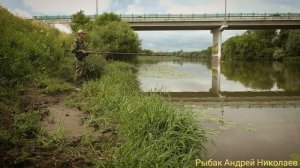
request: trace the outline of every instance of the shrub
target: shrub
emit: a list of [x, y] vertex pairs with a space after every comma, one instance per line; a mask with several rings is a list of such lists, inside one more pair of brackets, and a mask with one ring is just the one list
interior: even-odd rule
[[[120, 18], [117, 15], [104, 13], [106, 14], [98, 16], [92, 30], [90, 34], [92, 47], [94, 50], [101, 51], [119, 52], [126, 53], [134, 53], [140, 51], [140, 41], [137, 34], [131, 29], [128, 23], [122, 22]], [[112, 54], [108, 57], [112, 59], [125, 60], [133, 60], [135, 55], [124, 55]]]
[[100, 78], [104, 70], [106, 62], [105, 58], [102, 58], [104, 57], [100, 55], [97, 55], [93, 56], [88, 56], [85, 61], [86, 61], [86, 66], [85, 64], [86, 72], [86, 79], [95, 79]]

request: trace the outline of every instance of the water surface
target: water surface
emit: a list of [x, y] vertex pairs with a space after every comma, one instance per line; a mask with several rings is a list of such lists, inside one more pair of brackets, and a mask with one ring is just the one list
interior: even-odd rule
[[[250, 62], [232, 61], [230, 62], [225, 62], [221, 63], [220, 90], [223, 91], [300, 91], [300, 63], [265, 62]], [[167, 92], [208, 92], [212, 86], [212, 74], [211, 65], [209, 60], [165, 60], [163, 61], [155, 60], [153, 61], [148, 61], [142, 62], [141, 66], [140, 66], [138, 78], [140, 82], [140, 86], [143, 91], [153, 91], [155, 90]]]
[[[138, 77], [141, 89], [146, 92], [151, 91], [156, 91], [171, 92], [172, 100], [180, 97], [179, 101], [192, 101], [188, 103], [181, 103], [187, 108], [192, 108], [197, 115], [196, 120], [207, 130], [213, 131], [215, 135], [211, 137], [214, 141], [216, 145], [208, 145], [208, 157], [217, 160], [248, 160], [252, 159], [287, 160], [292, 153], [300, 154], [300, 80], [300, 63], [266, 62], [244, 62], [240, 61], [222, 62], [220, 69], [219, 87], [221, 95], [206, 100], [202, 97], [210, 97], [209, 93], [213, 87], [214, 80], [210, 60], [182, 60], [178, 59], [172, 60], [153, 60], [149, 61], [145, 61], [141, 63]], [[196, 96], [203, 96], [197, 100]], [[203, 106], [206, 102], [209, 106]]]

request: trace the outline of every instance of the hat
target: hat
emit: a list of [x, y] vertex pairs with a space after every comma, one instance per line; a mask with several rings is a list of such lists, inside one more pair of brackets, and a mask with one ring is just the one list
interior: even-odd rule
[[78, 30], [78, 32], [76, 33], [81, 34], [85, 34], [87, 33], [82, 30]]

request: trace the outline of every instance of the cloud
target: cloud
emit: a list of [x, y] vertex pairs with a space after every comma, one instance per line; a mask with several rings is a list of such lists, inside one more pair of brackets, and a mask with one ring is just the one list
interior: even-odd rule
[[183, 13], [187, 13], [185, 14], [194, 13], [212, 13], [223, 12], [225, 8], [224, 7], [224, 1], [217, 0], [213, 0], [207, 1], [209, 0], [198, 1], [190, 0], [180, 1], [164, 0], [160, 0], [160, 3], [165, 6], [167, 14], [168, 13], [176, 13], [174, 14]]
[[[212, 40], [212, 35], [209, 30], [205, 31], [201, 30], [203, 31], [156, 31], [152, 32], [146, 31], [141, 31], [137, 32], [139, 36], [142, 40], [142, 47], [148, 49], [164, 51], [177, 51], [183, 49], [181, 50], [190, 51], [197, 51], [205, 49], [210, 46], [211, 46]], [[244, 30], [224, 30], [222, 36], [223, 42], [227, 40], [229, 38], [236, 35], [240, 35], [244, 33], [246, 31]]]
[[255, 12], [258, 13], [263, 13], [268, 12], [266, 13], [285, 12], [300, 12], [300, 1], [298, 0], [249, 0], [247, 4], [245, 1], [237, 0], [228, 0], [227, 3], [227, 8], [229, 12], [234, 13], [242, 13], [240, 12], [247, 13]]
[[32, 18], [32, 15], [26, 11], [22, 10], [17, 8], [18, 9], [10, 10], [12, 9], [8, 9], [14, 14], [17, 16], [24, 18]]
[[144, 13], [145, 9], [143, 6], [140, 6], [140, 0], [135, 0], [133, 4], [130, 4], [127, 6], [126, 13], [136, 13], [141, 14], [139, 13]]
[[204, 49], [210, 46], [211, 40], [211, 34], [207, 31], [157, 31], [153, 32], [145, 31], [140, 31], [142, 32], [137, 32], [142, 40], [142, 47], [145, 48], [154, 50], [169, 51], [176, 51], [181, 49], [191, 51], [199, 50]]
[[[34, 0], [23, 0], [24, 4], [25, 5], [30, 7], [34, 10], [40, 13], [51, 15], [68, 14], [68, 15], [73, 14], [79, 11], [79, 10], [83, 10], [86, 14], [95, 14], [96, 12], [96, 0], [59, 0], [61, 1], [54, 0], [50, 1]], [[98, 5], [100, 11], [102, 11], [107, 10], [110, 5], [111, 1], [109, 0], [98, 0], [99, 4]]]

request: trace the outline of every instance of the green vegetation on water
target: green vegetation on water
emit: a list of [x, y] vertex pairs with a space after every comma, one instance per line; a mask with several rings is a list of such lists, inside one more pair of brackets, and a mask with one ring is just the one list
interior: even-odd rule
[[[40, 121], [47, 114], [47, 110], [34, 107], [30, 103], [22, 100], [34, 95], [25, 95], [34, 89], [38, 93], [50, 94], [54, 97], [63, 92], [71, 91], [73, 87], [71, 83], [74, 71], [74, 56], [68, 52], [74, 36], [63, 34], [37, 21], [26, 21], [12, 15], [5, 9], [1, 7], [0, 12], [0, 30], [1, 34], [0, 51], [0, 59], [2, 64], [0, 74], [0, 152], [1, 164], [5, 166], [23, 167], [35, 165], [41, 167], [74, 167], [194, 167], [194, 158], [201, 158], [205, 149], [206, 135], [204, 130], [194, 121], [192, 112], [174, 107], [163, 98], [157, 95], [145, 95], [138, 88], [134, 71], [134, 65], [123, 62], [112, 62], [98, 56], [91, 56], [87, 58], [86, 63], [87, 72], [86, 81], [83, 85], [80, 92], [74, 94], [67, 103], [80, 109], [87, 114], [86, 122], [92, 127], [78, 142], [68, 142], [63, 126], [59, 127], [53, 134], [46, 134], [41, 128]], [[88, 24], [79, 25], [73, 24], [73, 30], [86, 26], [91, 35], [88, 39], [91, 49], [115, 51], [132, 52], [139, 50], [140, 42], [136, 34], [124, 23], [117, 19], [109, 20], [116, 17], [112, 14], [105, 14], [98, 17], [95, 22], [83, 22]], [[110, 137], [103, 136], [107, 130], [112, 133]], [[101, 26], [96, 22], [101, 19]], [[110, 58], [119, 59], [117, 55]]]

